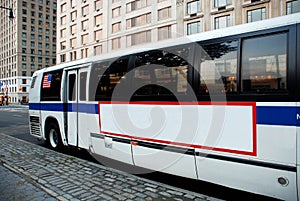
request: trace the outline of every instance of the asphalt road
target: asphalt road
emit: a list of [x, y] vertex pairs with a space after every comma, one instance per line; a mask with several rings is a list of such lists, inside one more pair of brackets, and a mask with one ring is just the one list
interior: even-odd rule
[[[197, 181], [193, 180], [160, 173], [155, 172], [151, 173], [142, 175], [137, 175], [145, 178], [181, 188], [214, 197], [221, 199], [230, 200], [245, 200], [245, 198], [252, 200], [273, 200], [268, 198], [249, 193], [239, 191], [232, 189], [219, 186], [210, 183]], [[0, 133], [6, 134], [41, 146], [45, 146], [44, 144], [33, 137], [29, 133], [28, 110], [27, 106], [14, 106], [0, 106]], [[78, 150], [73, 148], [70, 148], [59, 151], [76, 157], [98, 163], [87, 151], [83, 150]]]

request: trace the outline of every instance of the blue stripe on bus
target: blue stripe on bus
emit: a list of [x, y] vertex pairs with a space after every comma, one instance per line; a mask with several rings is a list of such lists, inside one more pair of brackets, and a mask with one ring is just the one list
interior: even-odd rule
[[96, 104], [88, 104], [80, 103], [79, 102], [78, 107], [77, 109], [77, 104], [73, 103], [69, 103], [68, 106], [68, 112], [76, 112], [78, 111], [79, 113], [96, 114], [98, 114], [98, 105]]
[[[256, 106], [256, 124], [269, 125], [295, 126], [300, 126], [300, 119], [297, 120], [297, 114], [300, 115], [300, 107], [285, 106]], [[63, 111], [67, 110], [69, 112], [75, 112], [77, 111], [81, 113], [94, 114], [99, 114], [98, 108], [98, 104], [89, 104], [79, 103], [77, 108], [75, 103], [70, 103], [66, 105], [68, 108], [64, 109], [64, 103], [29, 103], [29, 109], [32, 110], [55, 111]]]
[[299, 110], [299, 108], [298, 107], [294, 107], [286, 106], [285, 107], [281, 106], [257, 106], [256, 109], [256, 120], [257, 124], [272, 125], [297, 126], [295, 125], [299, 126], [300, 122], [300, 118], [298, 121], [297, 118], [297, 110]]
[[[87, 104], [79, 103], [77, 109], [77, 104], [73, 103], [66, 104], [62, 103], [30, 103], [29, 106], [29, 110], [33, 110], [52, 111], [61, 112], [65, 111], [72, 112], [76, 112], [92, 114], [98, 114], [98, 105], [96, 104]], [[63, 106], [65, 105], [66, 107]]]

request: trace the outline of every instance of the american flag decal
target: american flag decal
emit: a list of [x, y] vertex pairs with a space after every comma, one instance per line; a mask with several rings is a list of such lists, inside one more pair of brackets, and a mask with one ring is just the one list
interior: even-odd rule
[[50, 88], [51, 87], [52, 75], [53, 74], [45, 74], [43, 78], [43, 81], [42, 88]]

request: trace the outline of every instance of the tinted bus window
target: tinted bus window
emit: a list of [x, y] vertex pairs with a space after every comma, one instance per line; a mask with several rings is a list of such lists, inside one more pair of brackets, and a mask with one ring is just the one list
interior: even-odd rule
[[199, 71], [200, 75], [200, 93], [204, 94], [211, 93], [209, 94], [220, 93], [228, 93], [237, 92], [237, 55], [238, 43], [235, 39], [234, 41], [229, 41], [225, 42], [206, 45], [202, 45], [203, 51], [201, 55], [201, 62]]
[[75, 101], [76, 99], [76, 74], [69, 74], [68, 85], [69, 89], [68, 96], [68, 100], [71, 101]]
[[86, 88], [87, 76], [87, 72], [81, 72], [80, 75], [80, 99], [81, 101], [85, 101], [86, 99]]
[[61, 86], [62, 70], [57, 70], [59, 71], [46, 72], [43, 76], [41, 90], [41, 101], [60, 101], [61, 99]]
[[276, 92], [282, 92], [286, 91], [287, 87], [287, 33], [282, 33], [280, 34], [272, 35], [253, 38], [243, 40], [242, 47], [242, 65], [241, 69], [242, 73], [242, 91], [245, 92], [259, 93]]
[[134, 71], [133, 84], [136, 89], [135, 95], [137, 96], [141, 95], [156, 96], [176, 95], [183, 94], [187, 92], [187, 82], [188, 64], [186, 60], [181, 57], [180, 53], [183, 55], [184, 50], [188, 52], [188, 49], [181, 48], [181, 52], [177, 54], [173, 52], [176, 50], [172, 50], [172, 53], [164, 50], [159, 50], [151, 51], [136, 55], [135, 67]]
[[[118, 83], [119, 85], [121, 78], [125, 79], [125, 74], [127, 73], [128, 61], [128, 57], [124, 58], [121, 58], [117, 60], [108, 61], [94, 64], [92, 68], [89, 92], [91, 101], [107, 100], [111, 100], [111, 97], [115, 88]], [[116, 95], [118, 94], [113, 94]]]

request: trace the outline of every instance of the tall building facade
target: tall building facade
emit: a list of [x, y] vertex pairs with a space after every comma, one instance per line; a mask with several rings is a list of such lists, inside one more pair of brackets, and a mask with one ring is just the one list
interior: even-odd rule
[[55, 0], [1, 0], [0, 7], [11, 8], [13, 12], [13, 19], [8, 16], [10, 10], [4, 9], [0, 9], [0, 92], [7, 94], [10, 98], [10, 102], [15, 103], [28, 101], [28, 93], [30, 86], [30, 80], [33, 72], [39, 69], [56, 64], [56, 26], [57, 4]]
[[235, 25], [252, 22], [289, 14], [296, 12], [300, 12], [300, 0], [109, 0], [58, 0], [57, 45], [57, 63], [62, 63], [80, 59], [138, 45], [157, 42], [161, 40], [213, 30]]

